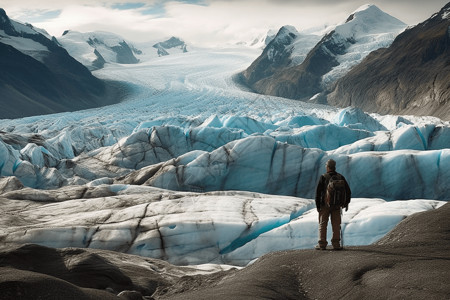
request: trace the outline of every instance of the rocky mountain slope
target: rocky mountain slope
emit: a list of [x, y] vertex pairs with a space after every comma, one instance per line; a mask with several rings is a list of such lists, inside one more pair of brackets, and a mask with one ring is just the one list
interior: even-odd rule
[[350, 105], [358, 107], [366, 111], [388, 114], [402, 114], [433, 115], [450, 121], [450, 2], [441, 11], [422, 23], [407, 30], [398, 36], [389, 48], [376, 51], [372, 53], [360, 64], [356, 66], [346, 75], [338, 81], [333, 91], [328, 97], [328, 102], [333, 105], [340, 106], [346, 106]]
[[0, 112], [0, 118], [14, 118], [52, 113], [64, 111], [70, 111], [99, 106], [116, 101], [118, 97], [110, 95], [112, 88], [92, 75], [85, 67], [74, 59], [55, 40], [35, 29], [30, 25], [24, 25], [9, 19], [4, 10], [0, 8], [0, 64], [1, 68], [0, 77], [0, 104], [2, 108]]
[[[393, 40], [396, 35], [406, 27], [404, 23], [382, 11], [374, 5], [364, 5], [349, 16], [345, 23], [338, 25], [319, 40], [319, 38], [314, 39], [303, 37], [306, 41], [295, 42], [299, 35], [292, 30], [288, 33], [288, 28], [282, 28], [275, 39], [270, 43], [259, 58], [243, 73], [244, 81], [254, 90], [259, 93], [272, 95], [295, 99], [308, 100], [312, 97], [322, 92], [373, 50], [388, 46]], [[306, 53], [302, 59], [294, 59], [291, 54], [296, 52], [293, 48], [303, 48]], [[308, 43], [315, 41], [315, 46]]]
[[171, 38], [167, 40], [162, 42], [158, 42], [153, 45], [153, 48], [157, 49], [157, 52], [158, 56], [166, 56], [173, 52], [176, 53], [184, 53], [188, 52], [186, 43], [182, 40], [176, 37], [171, 37]]
[[297, 65], [304, 61], [305, 58], [308, 53], [320, 39], [319, 36], [311, 34], [302, 34], [297, 31], [295, 27], [291, 26], [283, 26], [267, 45], [264, 49], [262, 54], [256, 59], [248, 69], [243, 72], [243, 75], [247, 83], [252, 86], [262, 79], [273, 76], [278, 70]]

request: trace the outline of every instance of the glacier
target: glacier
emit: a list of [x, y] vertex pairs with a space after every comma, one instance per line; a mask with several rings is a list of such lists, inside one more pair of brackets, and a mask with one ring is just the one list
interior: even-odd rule
[[[6, 191], [0, 199], [2, 205], [0, 239], [3, 247], [13, 244], [34, 243], [54, 247], [87, 247], [111, 250], [162, 259], [178, 265], [221, 264], [244, 266], [266, 253], [278, 250], [311, 248], [317, 241], [317, 214], [313, 199], [235, 191], [219, 191], [206, 193], [178, 192], [151, 187], [119, 184], [108, 185], [103, 184], [96, 186], [74, 186], [53, 190], [34, 190], [27, 188]], [[446, 203], [442, 201], [419, 199], [389, 202], [381, 199], [354, 198], [343, 220], [345, 245], [369, 244], [378, 240], [404, 218], [412, 213], [436, 208]], [[0, 187], [6, 186], [0, 182]]]
[[248, 66], [259, 53], [255, 48], [237, 47], [218, 49], [194, 49], [187, 53], [147, 59], [132, 65], [109, 63], [93, 73], [103, 79], [121, 81], [131, 87], [127, 98], [121, 103], [97, 109], [0, 121], [0, 200], [2, 207], [0, 237], [2, 245], [36, 243], [56, 247], [89, 247], [106, 249], [164, 259], [175, 264], [223, 263], [244, 266], [266, 253], [277, 250], [311, 248], [317, 241], [317, 214], [313, 201], [315, 186], [327, 160], [331, 157], [337, 161], [337, 169], [348, 179], [354, 196], [348, 212], [344, 213], [344, 240], [346, 245], [360, 245], [374, 243], [408, 215], [441, 206], [450, 198], [450, 123], [433, 117], [371, 115], [355, 108], [338, 108], [255, 94], [243, 88], [233, 77]]

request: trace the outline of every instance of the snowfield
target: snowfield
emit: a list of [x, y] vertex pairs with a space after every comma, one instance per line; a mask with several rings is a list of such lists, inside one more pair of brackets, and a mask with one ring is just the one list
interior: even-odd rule
[[259, 50], [248, 48], [194, 49], [189, 52], [160, 57], [137, 56], [141, 63], [131, 65], [109, 64], [93, 74], [103, 79], [121, 81], [129, 88], [128, 96], [120, 104], [83, 111], [0, 121], [0, 175], [0, 202], [2, 206], [0, 237], [2, 244], [36, 243], [56, 247], [87, 247], [107, 249], [164, 259], [175, 264], [223, 263], [243, 266], [266, 253], [274, 250], [312, 248], [317, 241], [317, 214], [313, 200], [316, 184], [327, 160], [333, 157], [337, 162], [337, 168], [348, 180], [354, 196], [348, 212], [344, 213], [344, 240], [346, 245], [361, 245], [376, 242], [404, 218], [416, 212], [438, 208], [450, 199], [450, 123], [432, 117], [386, 116], [365, 113], [353, 108], [340, 109], [252, 93], [239, 84], [236, 74], [248, 67], [259, 54]]

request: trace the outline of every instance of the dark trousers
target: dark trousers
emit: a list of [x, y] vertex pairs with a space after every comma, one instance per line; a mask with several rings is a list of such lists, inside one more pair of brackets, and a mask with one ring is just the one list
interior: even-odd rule
[[326, 247], [328, 243], [327, 240], [327, 226], [329, 218], [331, 218], [331, 222], [333, 234], [331, 242], [332, 242], [333, 247], [340, 247], [340, 232], [341, 218], [340, 209], [331, 209], [328, 207], [322, 207], [319, 212], [319, 239], [318, 243], [320, 247]]

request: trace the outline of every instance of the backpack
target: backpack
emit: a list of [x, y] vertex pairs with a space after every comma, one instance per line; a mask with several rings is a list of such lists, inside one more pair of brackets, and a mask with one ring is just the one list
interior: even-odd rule
[[327, 173], [324, 178], [328, 179], [328, 184], [326, 188], [325, 195], [325, 205], [328, 207], [336, 208], [340, 207], [344, 207], [346, 204], [346, 197], [347, 199], [345, 180], [343, 176], [339, 174], [330, 175]]

